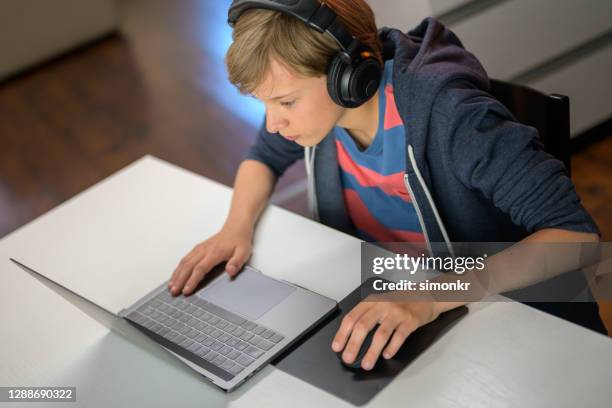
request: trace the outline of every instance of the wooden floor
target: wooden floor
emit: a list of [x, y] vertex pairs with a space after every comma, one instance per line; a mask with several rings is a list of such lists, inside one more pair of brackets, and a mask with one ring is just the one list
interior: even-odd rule
[[[612, 213], [611, 209], [612, 197], [612, 134], [574, 153], [571, 160], [572, 172], [572, 179], [584, 206], [594, 218], [599, 227], [602, 234], [602, 241], [612, 242]], [[600, 314], [608, 330], [609, 334], [612, 338], [612, 302], [600, 302]]]
[[[179, 3], [165, 0], [125, 0], [119, 3], [120, 33], [102, 40], [0, 83], [0, 238], [146, 154], [151, 154], [220, 182], [230, 185], [238, 165], [254, 137], [256, 129], [252, 122], [240, 119], [240, 105], [232, 106], [219, 95], [219, 83], [224, 81], [222, 55], [217, 44], [228, 37], [224, 21], [229, 1], [201, 2], [194, 0], [184, 0]], [[573, 158], [573, 178], [586, 208], [593, 214], [607, 241], [612, 240], [612, 213], [608, 210], [612, 197], [612, 137], [608, 137], [578, 152]], [[274, 202], [300, 214], [306, 213], [306, 200], [302, 189], [304, 172], [301, 166], [294, 166], [279, 183]], [[612, 305], [602, 305], [602, 315], [612, 333]]]

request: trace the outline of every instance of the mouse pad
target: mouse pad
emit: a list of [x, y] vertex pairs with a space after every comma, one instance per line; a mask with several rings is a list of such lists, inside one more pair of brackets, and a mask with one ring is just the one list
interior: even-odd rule
[[[441, 314], [438, 319], [418, 329], [409, 336], [396, 355], [390, 361], [380, 358], [372, 370], [351, 369], [344, 366], [331, 348], [331, 343], [344, 315], [361, 301], [361, 285], [340, 302], [338, 311], [328, 318], [320, 328], [287, 350], [272, 363], [278, 368], [336, 396], [354, 405], [364, 405], [386, 386], [400, 372], [468, 312], [467, 307], [463, 306]], [[368, 279], [367, 283], [371, 287]]]

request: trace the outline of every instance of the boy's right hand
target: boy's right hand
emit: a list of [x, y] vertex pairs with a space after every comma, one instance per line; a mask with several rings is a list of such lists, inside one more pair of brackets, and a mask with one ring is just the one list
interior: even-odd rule
[[226, 270], [231, 277], [236, 276], [250, 256], [252, 249], [252, 238], [253, 232], [250, 228], [224, 226], [217, 234], [198, 244], [180, 261], [168, 284], [171, 293], [176, 296], [182, 292], [185, 296], [191, 294], [196, 287], [208, 272], [221, 262], [227, 261]]

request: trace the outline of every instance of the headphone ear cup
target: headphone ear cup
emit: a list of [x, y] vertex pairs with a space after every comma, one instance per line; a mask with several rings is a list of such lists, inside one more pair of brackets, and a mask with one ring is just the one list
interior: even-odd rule
[[339, 54], [334, 57], [331, 63], [328, 70], [327, 79], [327, 86], [328, 92], [332, 100], [337, 104], [343, 107], [347, 107], [346, 103], [343, 100], [341, 92], [342, 84], [342, 77], [346, 67], [346, 64], [342, 60]]
[[356, 66], [352, 66], [345, 63], [339, 53], [333, 59], [328, 70], [327, 84], [328, 92], [333, 101], [340, 106], [346, 108], [355, 108], [361, 105], [370, 99], [376, 92], [380, 84], [382, 73], [381, 67], [377, 60], [370, 58], [365, 59], [359, 62]]
[[348, 91], [351, 99], [357, 106], [361, 105], [370, 99], [376, 92], [380, 84], [382, 72], [381, 71], [380, 65], [377, 60], [370, 58], [363, 60], [352, 70], [350, 78], [348, 82]]

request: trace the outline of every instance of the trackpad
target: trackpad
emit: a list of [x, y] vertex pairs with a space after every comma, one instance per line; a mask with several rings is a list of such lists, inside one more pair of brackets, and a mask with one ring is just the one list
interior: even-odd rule
[[253, 320], [257, 319], [292, 293], [295, 288], [280, 281], [270, 278], [247, 266], [232, 280], [227, 273], [221, 274], [218, 278], [195, 294], [210, 302]]

